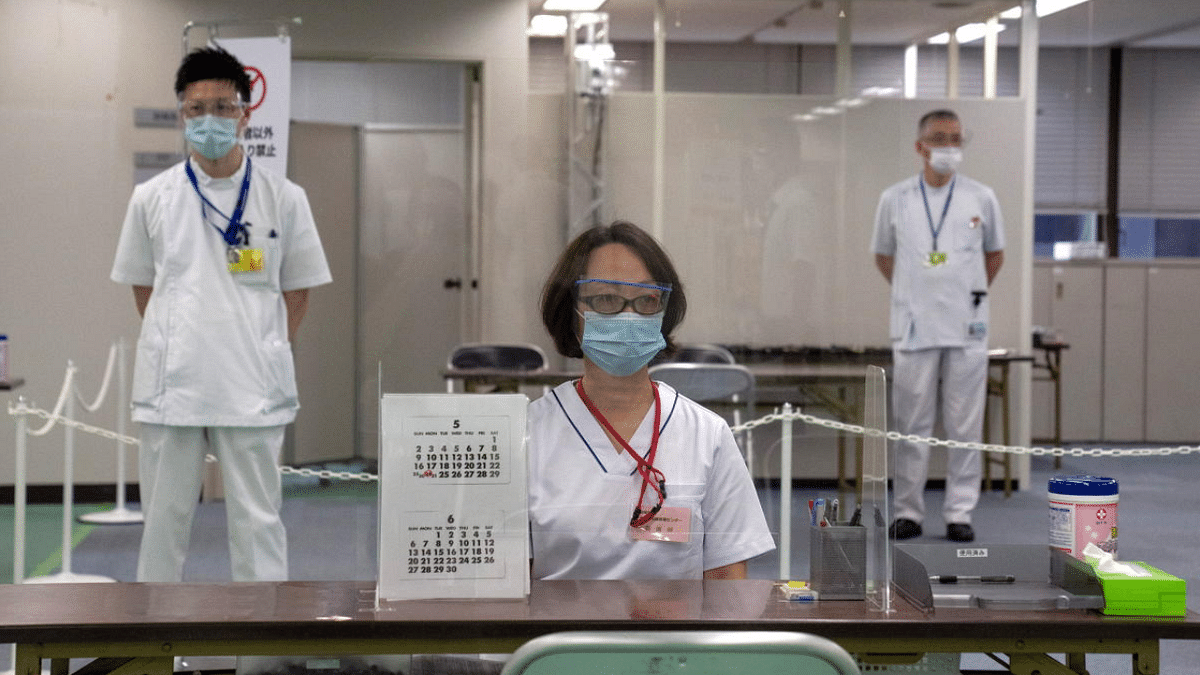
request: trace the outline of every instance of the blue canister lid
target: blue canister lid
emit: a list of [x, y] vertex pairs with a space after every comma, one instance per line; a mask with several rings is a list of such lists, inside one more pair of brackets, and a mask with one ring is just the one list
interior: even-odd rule
[[1105, 496], [1118, 494], [1118, 482], [1114, 478], [1086, 475], [1075, 475], [1071, 476], [1057, 476], [1049, 480], [1049, 493], [1079, 496]]

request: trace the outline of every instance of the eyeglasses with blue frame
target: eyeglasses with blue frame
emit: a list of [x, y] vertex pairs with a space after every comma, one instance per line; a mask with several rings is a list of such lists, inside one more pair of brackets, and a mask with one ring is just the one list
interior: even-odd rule
[[[645, 315], [654, 315], [664, 311], [671, 288], [669, 284], [628, 282], [603, 279], [588, 278], [575, 281], [576, 299], [598, 314], [611, 315], [618, 314], [631, 307], [635, 313]], [[623, 290], [615, 287], [623, 287], [647, 290], [651, 292], [629, 297], [617, 291]]]

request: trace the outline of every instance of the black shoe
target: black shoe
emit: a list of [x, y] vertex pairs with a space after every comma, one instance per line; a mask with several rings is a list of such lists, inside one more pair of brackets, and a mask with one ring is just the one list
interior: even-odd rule
[[923, 530], [921, 524], [909, 519], [901, 518], [894, 520], [889, 529], [889, 538], [897, 540], [904, 540], [921, 536]]
[[947, 525], [946, 535], [948, 540], [959, 542], [972, 542], [975, 538], [975, 534], [971, 525], [959, 523], [952, 523]]

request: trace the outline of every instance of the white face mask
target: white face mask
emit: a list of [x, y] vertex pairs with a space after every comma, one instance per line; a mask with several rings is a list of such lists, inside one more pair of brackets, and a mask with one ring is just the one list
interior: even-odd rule
[[949, 175], [956, 172], [963, 159], [963, 153], [961, 148], [951, 146], [930, 148], [929, 164], [934, 171], [941, 175]]

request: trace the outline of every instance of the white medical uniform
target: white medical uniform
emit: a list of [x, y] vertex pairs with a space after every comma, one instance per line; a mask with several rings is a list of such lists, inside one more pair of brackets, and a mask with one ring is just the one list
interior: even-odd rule
[[[775, 548], [748, 471], [728, 425], [719, 416], [682, 396], [666, 384], [658, 383], [661, 404], [660, 437], [654, 466], [662, 471], [668, 484], [664, 507], [683, 507], [691, 513], [688, 543], [632, 540], [629, 525], [643, 480], [626, 452], [618, 454], [604, 431], [580, 399], [573, 383], [568, 381], [529, 406], [529, 506], [533, 555], [533, 577], [537, 579], [701, 579], [704, 571], [752, 558]], [[629, 443], [643, 457], [650, 447], [654, 415], [651, 408]]]
[[[111, 276], [118, 283], [153, 287], [138, 342], [131, 397], [134, 420], [143, 423], [143, 441], [140, 459], [142, 505], [146, 520], [138, 569], [138, 580], [163, 581], [180, 580], [199, 486], [202, 460], [210, 446], [222, 462], [227, 503], [234, 580], [287, 579], [286, 540], [279, 514], [281, 498], [277, 464], [285, 425], [293, 421], [299, 407], [283, 291], [306, 289], [332, 281], [304, 189], [260, 165], [253, 165], [243, 221], [250, 235], [248, 248], [263, 250], [263, 270], [230, 273], [225, 241], [213, 224], [225, 229], [229, 222], [208, 208], [209, 223], [202, 216], [201, 202], [181, 163], [134, 188], [120, 237]], [[192, 167], [203, 195], [225, 216], [233, 214], [248, 164], [244, 158], [238, 172], [227, 178], [211, 178], [193, 161]]]
[[[1004, 249], [1004, 226], [998, 202], [991, 188], [960, 174], [940, 189], [924, 184], [929, 210], [927, 215], [919, 174], [885, 189], [878, 203], [872, 249], [877, 254], [893, 257], [890, 329], [893, 351], [893, 408], [899, 433], [932, 436], [938, 400], [938, 384], [941, 380], [942, 424], [950, 440], [979, 441], [982, 437], [987, 368], [988, 297], [983, 295], [977, 304], [971, 291], [988, 291], [985, 253]], [[925, 511], [923, 491], [927, 478], [929, 445], [900, 442], [895, 450], [895, 516], [923, 523]], [[979, 497], [981, 466], [979, 452], [948, 449], [948, 478], [943, 512], [944, 522], [969, 524]], [[950, 202], [937, 242], [937, 250], [946, 254], [944, 264], [929, 265], [934, 239], [931, 224], [936, 228], [948, 198]]]

